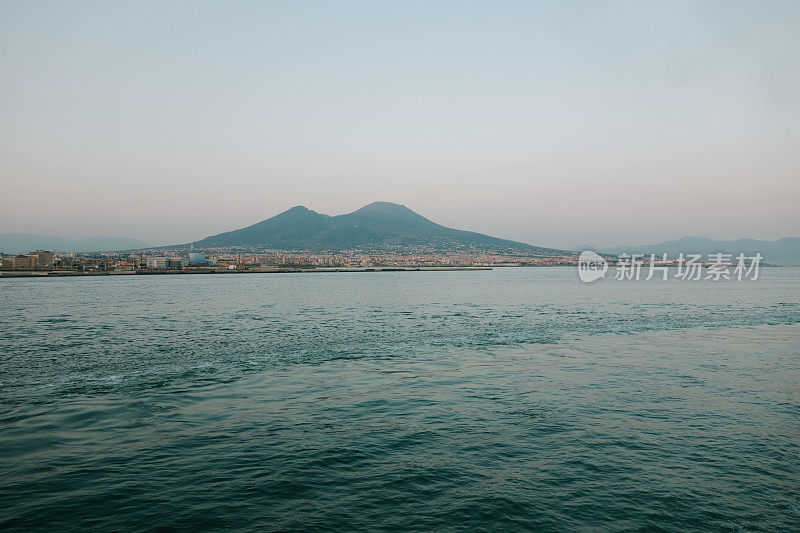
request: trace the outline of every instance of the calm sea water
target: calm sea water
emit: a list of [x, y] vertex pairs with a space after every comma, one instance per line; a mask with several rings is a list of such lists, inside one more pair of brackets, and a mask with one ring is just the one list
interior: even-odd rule
[[757, 282], [579, 282], [573, 268], [541, 268], [462, 272], [327, 273], [205, 276], [147, 276], [0, 280], [0, 528], [95, 531], [211, 527], [238, 530], [572, 530], [767, 531], [800, 530], [800, 269], [765, 269]]

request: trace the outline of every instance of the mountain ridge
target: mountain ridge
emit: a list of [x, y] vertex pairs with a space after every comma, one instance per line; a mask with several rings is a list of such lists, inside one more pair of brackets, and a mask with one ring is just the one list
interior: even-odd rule
[[136, 238], [96, 236], [82, 239], [72, 240], [60, 237], [29, 233], [0, 233], [0, 252], [8, 254], [25, 253], [38, 249], [42, 249], [63, 252], [84, 252], [115, 251], [148, 248], [148, 244]]
[[621, 253], [654, 254], [662, 254], [667, 253], [669, 257], [674, 257], [681, 253], [699, 253], [704, 255], [718, 253], [744, 254], [750, 256], [760, 253], [767, 262], [775, 263], [800, 264], [800, 237], [786, 237], [772, 241], [747, 238], [742, 238], [734, 240], [717, 240], [703, 237], [685, 236], [678, 239], [651, 244], [636, 246], [622, 245], [610, 247], [602, 247], [584, 246], [573, 249], [590, 250], [617, 255]]
[[415, 247], [451, 248], [466, 247], [485, 250], [511, 250], [547, 254], [558, 250], [528, 244], [469, 231], [454, 229], [435, 223], [404, 205], [383, 201], [368, 204], [352, 212], [333, 216], [319, 213], [301, 205], [295, 206], [274, 216], [243, 228], [210, 236], [190, 244], [199, 247], [259, 247], [277, 249], [332, 251], [358, 248]]

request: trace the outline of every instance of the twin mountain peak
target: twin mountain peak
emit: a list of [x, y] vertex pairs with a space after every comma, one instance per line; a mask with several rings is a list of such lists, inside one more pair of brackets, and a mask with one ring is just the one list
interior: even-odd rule
[[555, 250], [536, 247], [523, 243], [494, 237], [474, 232], [454, 229], [440, 225], [422, 216], [403, 205], [389, 202], [374, 202], [350, 213], [334, 216], [318, 213], [303, 206], [296, 206], [270, 218], [244, 228], [211, 236], [193, 243], [197, 247], [207, 248], [226, 247], [255, 247], [269, 249], [330, 251], [364, 248], [414, 248], [425, 247], [446, 250], [459, 250], [512, 251], [534, 253], [549, 253]]

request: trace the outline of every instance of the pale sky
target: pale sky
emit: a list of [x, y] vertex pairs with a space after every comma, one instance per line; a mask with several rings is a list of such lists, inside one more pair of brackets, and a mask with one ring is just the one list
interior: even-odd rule
[[800, 233], [800, 1], [520, 2], [413, 1], [237, 2], [165, 1], [29, 2], [2, 0], [0, 14], [0, 232], [28, 232], [76, 238], [98, 235], [138, 237], [154, 245], [185, 242], [254, 223], [298, 204], [329, 214], [340, 214], [377, 200], [399, 202], [442, 224], [547, 246], [638, 244], [692, 235], [723, 239], [745, 237], [773, 239]]

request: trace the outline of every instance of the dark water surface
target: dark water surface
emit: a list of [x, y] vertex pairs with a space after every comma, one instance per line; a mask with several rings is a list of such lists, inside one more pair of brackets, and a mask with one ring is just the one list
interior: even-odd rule
[[800, 269], [763, 269], [760, 281], [724, 282], [655, 281], [579, 283], [573, 269], [543, 268], [464, 272], [330, 273], [203, 276], [144, 276], [0, 280], [0, 528], [96, 531], [212, 527], [240, 530], [539, 530], [800, 531]]

